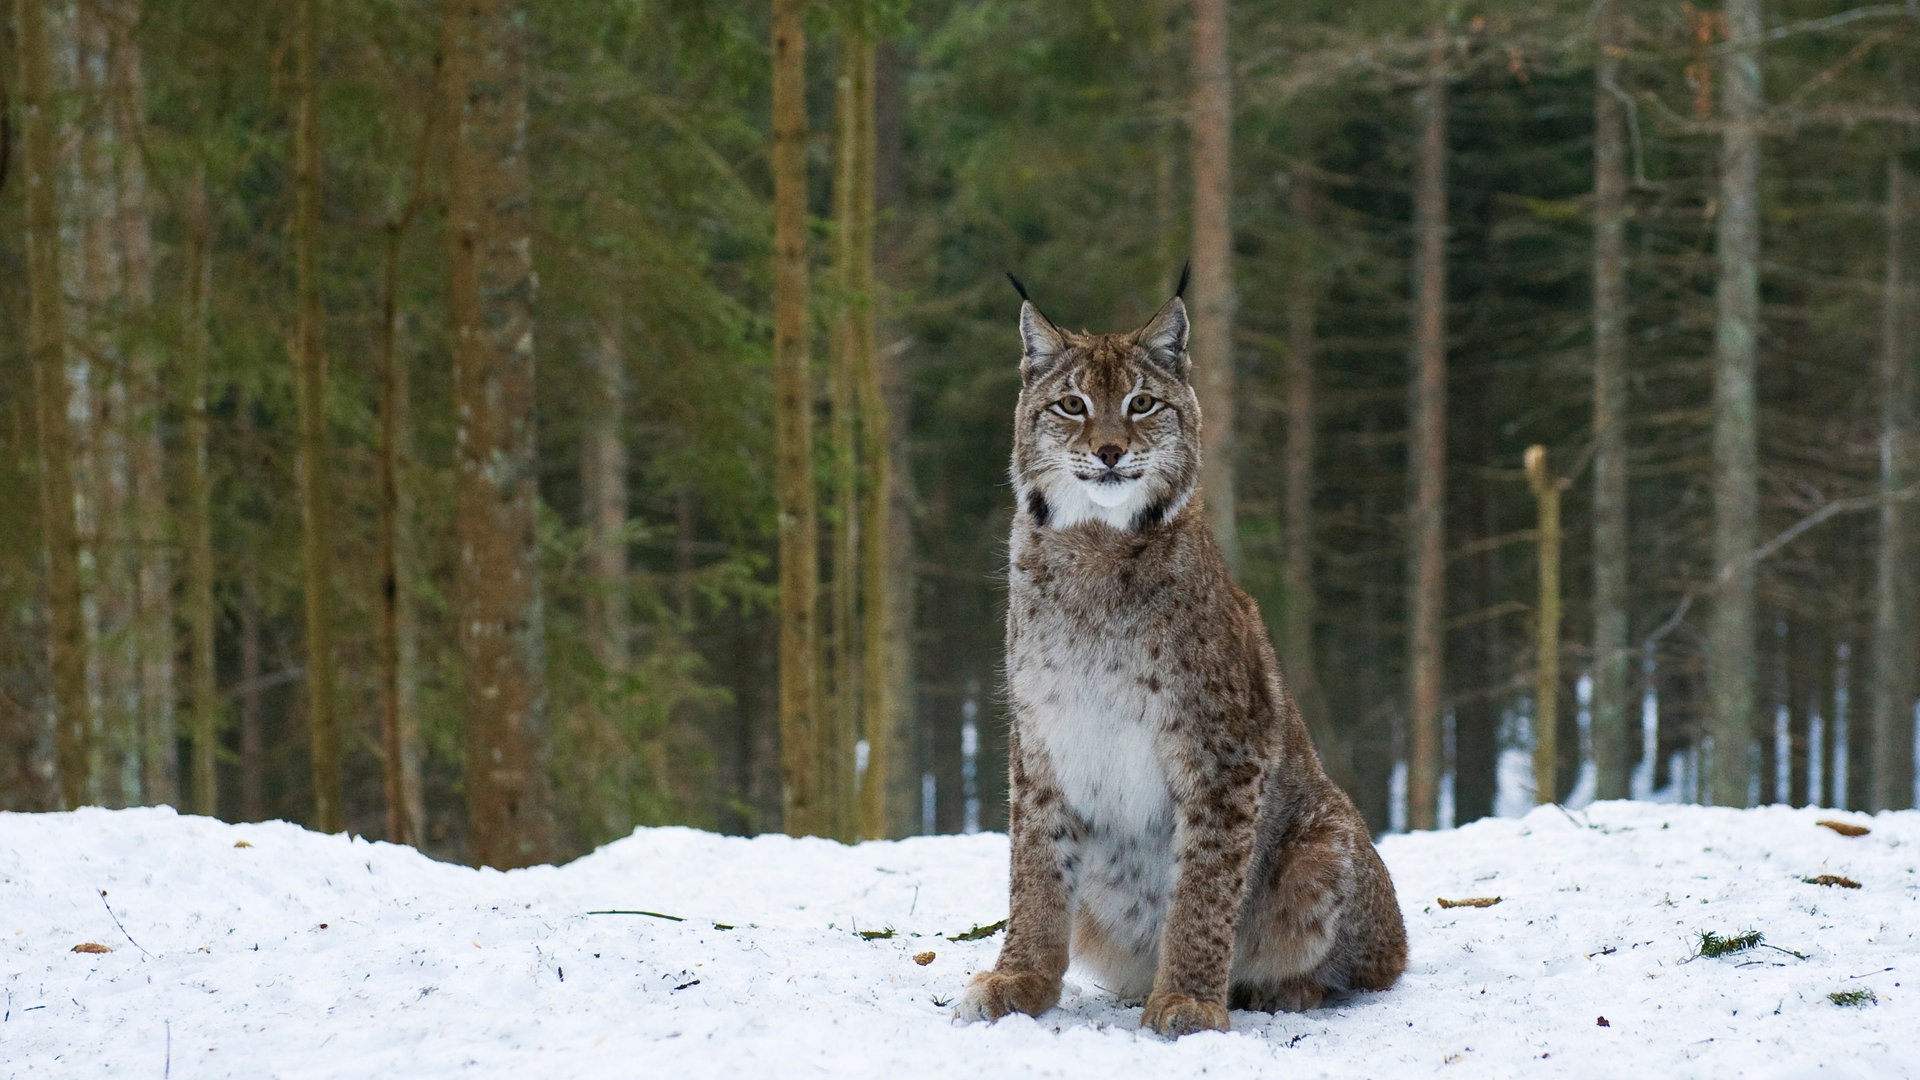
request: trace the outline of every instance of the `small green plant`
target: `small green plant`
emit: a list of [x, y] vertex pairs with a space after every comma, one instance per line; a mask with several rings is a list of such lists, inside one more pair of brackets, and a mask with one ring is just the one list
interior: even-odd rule
[[1714, 958], [1757, 948], [1765, 948], [1804, 960], [1809, 958], [1806, 953], [1765, 943], [1763, 932], [1753, 930], [1727, 937], [1708, 930], [1700, 932], [1694, 954], [1690, 959], [1705, 957]]
[[1729, 937], [1724, 937], [1712, 931], [1704, 931], [1700, 933], [1695, 955], [1713, 958], [1753, 948], [1764, 944], [1764, 935], [1758, 931], [1750, 931]]
[[990, 937], [1006, 928], [1008, 920], [1002, 920], [989, 924], [977, 925], [970, 930], [956, 935], [948, 935], [948, 940], [958, 942], [981, 940]]
[[868, 941], [890, 939], [894, 937], [896, 933], [895, 929], [890, 926], [882, 930], [857, 931], [859, 937]]
[[1873, 991], [1862, 989], [1838, 991], [1828, 994], [1829, 1000], [1835, 1005], [1845, 1007], [1855, 1007], [1873, 1004], [1877, 1004], [1877, 997]]

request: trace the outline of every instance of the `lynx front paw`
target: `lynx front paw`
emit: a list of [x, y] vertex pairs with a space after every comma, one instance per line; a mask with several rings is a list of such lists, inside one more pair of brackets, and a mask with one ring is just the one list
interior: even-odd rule
[[1229, 1030], [1228, 1012], [1224, 1004], [1204, 1001], [1183, 994], [1155, 991], [1148, 999], [1143, 1011], [1141, 1024], [1166, 1037], [1173, 1038], [1203, 1030]]
[[980, 972], [970, 979], [954, 1012], [955, 1018], [964, 1021], [997, 1020], [1011, 1011], [1037, 1016], [1056, 1005], [1061, 995], [1061, 979], [1036, 972], [1003, 973], [995, 971]]

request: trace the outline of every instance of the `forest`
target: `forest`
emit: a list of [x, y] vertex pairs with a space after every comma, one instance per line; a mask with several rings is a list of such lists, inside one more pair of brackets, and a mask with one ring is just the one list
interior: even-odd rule
[[1126, 0], [593, 0], [533, 6], [521, 0], [8, 0], [0, 66], [0, 811], [164, 804], [237, 822], [277, 818], [414, 845], [439, 858], [505, 867], [568, 859], [650, 824], [855, 839], [1006, 828], [1006, 715], [1000, 687], [1011, 428], [1020, 350], [1010, 270], [1061, 325], [1120, 331], [1144, 323], [1191, 264], [1194, 377], [1206, 420], [1206, 507], [1229, 562], [1261, 607], [1323, 760], [1379, 832], [1444, 828], [1542, 803], [1631, 798], [1736, 805], [1912, 808], [1920, 651], [1920, 9], [1907, 2]]

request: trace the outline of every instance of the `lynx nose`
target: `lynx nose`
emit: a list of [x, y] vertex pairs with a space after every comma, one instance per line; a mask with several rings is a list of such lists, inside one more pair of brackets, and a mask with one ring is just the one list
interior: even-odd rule
[[1096, 456], [1100, 458], [1108, 468], [1114, 468], [1126, 451], [1121, 447], [1114, 444], [1108, 444], [1099, 448], [1096, 452]]

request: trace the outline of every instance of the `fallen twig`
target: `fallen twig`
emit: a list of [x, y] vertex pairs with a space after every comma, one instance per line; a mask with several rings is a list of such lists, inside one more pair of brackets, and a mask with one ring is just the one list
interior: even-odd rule
[[132, 938], [114, 912], [107, 900], [107, 891], [101, 888], [99, 895], [106, 909], [116, 926], [127, 939], [132, 944], [151, 960], [152, 954], [142, 947]]
[[682, 922], [687, 921], [682, 917], [645, 910], [629, 909], [588, 910], [587, 915], [629, 915], [650, 917], [669, 921]]

